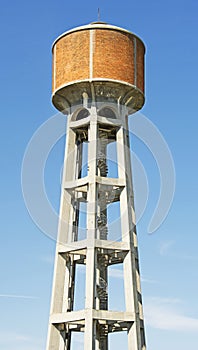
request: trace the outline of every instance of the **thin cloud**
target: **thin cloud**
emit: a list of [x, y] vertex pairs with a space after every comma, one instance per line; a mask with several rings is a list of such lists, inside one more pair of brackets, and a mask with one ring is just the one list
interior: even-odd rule
[[[182, 302], [178, 299], [160, 298], [152, 298], [145, 302], [144, 308], [145, 314], [145, 318], [147, 325], [153, 328], [164, 330], [188, 332], [198, 332], [198, 318], [193, 318], [186, 315], [182, 312], [181, 307]], [[180, 309], [178, 309], [178, 305], [180, 305]]]
[[76, 332], [73, 334], [74, 340], [72, 341], [76, 344], [82, 345], [83, 347], [84, 341], [84, 335], [85, 334]]
[[[124, 277], [123, 271], [122, 269], [110, 268], [109, 271], [109, 276], [114, 278], [123, 279]], [[144, 278], [141, 278], [141, 282], [144, 283], [155, 284], [159, 283], [157, 281], [146, 278], [142, 277]]]
[[163, 256], [167, 255], [170, 249], [174, 244], [175, 242], [173, 240], [169, 240], [171, 241], [168, 241], [161, 243], [160, 248], [160, 255]]
[[173, 258], [184, 260], [193, 261], [198, 261], [198, 256], [196, 255], [188, 254], [186, 251], [184, 252], [173, 249], [171, 249], [176, 242], [174, 240], [171, 240], [167, 241], [161, 242], [159, 249], [159, 252], [161, 256], [166, 256], [168, 255], [172, 257]]
[[46, 256], [41, 256], [41, 260], [46, 263], [50, 264], [54, 264], [54, 259], [55, 259], [53, 254], [53, 256], [51, 255], [44, 255]]
[[114, 268], [110, 268], [109, 271], [109, 277], [123, 279], [123, 270], [118, 269]]
[[27, 342], [32, 343], [33, 341], [33, 339], [29, 336], [24, 334], [12, 332], [0, 332], [0, 345], [5, 342], [7, 343], [5, 344], [15, 344]]
[[198, 256], [192, 255], [188, 254], [190, 255], [183, 253], [185, 254], [173, 254], [172, 256], [175, 258], [183, 260], [192, 261], [198, 261]]
[[33, 350], [37, 349], [38, 350], [42, 350], [44, 347], [44, 343], [43, 339], [35, 339], [35, 337], [27, 335], [27, 334], [18, 333], [10, 331], [10, 332], [5, 331], [1, 331], [0, 334], [0, 348], [4, 349], [5, 350], [13, 349], [18, 350]]
[[[114, 267], [110, 267], [108, 271], [108, 275], [109, 277], [123, 280], [124, 278], [123, 269], [119, 269]], [[146, 278], [143, 277], [142, 279], [141, 277], [141, 282], [143, 283], [156, 284], [159, 283], [155, 280], [150, 279]], [[83, 266], [79, 265], [79, 271], [81, 271], [81, 273], [85, 273], [85, 268], [84, 270]]]
[[144, 278], [141, 278], [141, 282], [144, 283], [154, 284], [158, 284], [158, 281], [154, 280], [153, 280], [146, 278], [142, 277]]
[[38, 297], [25, 295], [9, 294], [0, 294], [0, 298], [7, 298], [22, 299], [38, 299]]

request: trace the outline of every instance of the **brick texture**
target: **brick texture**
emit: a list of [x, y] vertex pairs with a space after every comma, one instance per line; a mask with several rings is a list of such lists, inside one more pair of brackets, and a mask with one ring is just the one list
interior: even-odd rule
[[121, 32], [110, 30], [104, 30], [96, 29], [95, 32], [95, 39], [94, 62], [94, 72], [93, 74], [94, 78], [106, 78], [125, 81], [130, 83], [134, 83], [134, 73], [133, 46], [130, 37], [126, 34]]
[[53, 84], [54, 90], [55, 90], [61, 86], [73, 81], [87, 79], [89, 78], [89, 31], [82, 31], [78, 32], [75, 32], [65, 36], [58, 40], [54, 48], [57, 52], [53, 55], [55, 60], [54, 65], [55, 67], [55, 80]]

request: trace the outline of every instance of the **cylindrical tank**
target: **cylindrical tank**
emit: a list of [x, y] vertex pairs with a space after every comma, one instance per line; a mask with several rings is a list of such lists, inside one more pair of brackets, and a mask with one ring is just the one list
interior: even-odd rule
[[82, 101], [82, 97], [85, 92], [88, 99], [96, 101], [106, 100], [126, 105], [131, 110], [138, 110], [144, 105], [144, 61], [145, 47], [142, 41], [134, 34], [124, 29], [101, 22], [95, 22], [88, 25], [78, 27], [66, 32], [56, 39], [53, 45], [53, 67], [52, 78], [53, 82], [52, 91], [52, 100], [55, 107], [61, 111]]

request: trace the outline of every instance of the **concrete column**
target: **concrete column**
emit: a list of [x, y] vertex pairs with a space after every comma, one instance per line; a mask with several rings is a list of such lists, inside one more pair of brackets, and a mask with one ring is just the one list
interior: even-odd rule
[[96, 108], [92, 106], [90, 120], [90, 124], [88, 132], [88, 174], [88, 188], [87, 199], [88, 203], [87, 208], [87, 239], [88, 243], [87, 247], [86, 266], [86, 298], [85, 307], [86, 311], [85, 324], [85, 339], [84, 350], [95, 350], [94, 327], [94, 322], [93, 318], [92, 313], [93, 308], [95, 308], [95, 291], [96, 269], [96, 256], [94, 241], [96, 237], [96, 226], [97, 204], [97, 195], [96, 180], [97, 154], [97, 140], [98, 134], [97, 117]]

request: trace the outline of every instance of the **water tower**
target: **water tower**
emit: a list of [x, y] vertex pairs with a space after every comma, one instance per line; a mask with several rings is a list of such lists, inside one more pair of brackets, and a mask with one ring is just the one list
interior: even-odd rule
[[[143, 42], [135, 35], [124, 29], [101, 22], [95, 22], [66, 32], [56, 39], [53, 45], [53, 103], [56, 108], [67, 116], [67, 132], [58, 233], [53, 286], [47, 345], [47, 350], [70, 350], [72, 335], [76, 332], [84, 332], [84, 350], [107, 350], [109, 333], [128, 332], [128, 350], [146, 350], [145, 341], [137, 241], [128, 130], [128, 116], [141, 108], [144, 103], [144, 60], [145, 48]], [[108, 280], [109, 266], [123, 264], [125, 311], [109, 310], [109, 296]], [[82, 310], [75, 310], [76, 269], [80, 265], [85, 267], [85, 302]], [[109, 237], [108, 207], [114, 203], [118, 203], [120, 211], [120, 234], [115, 233], [115, 240]], [[107, 153], [108, 145], [116, 143], [117, 161], [117, 176], [108, 177], [109, 163]], [[85, 234], [81, 238], [81, 207], [83, 203], [86, 207]], [[82, 167], [86, 163], [86, 172]]]

